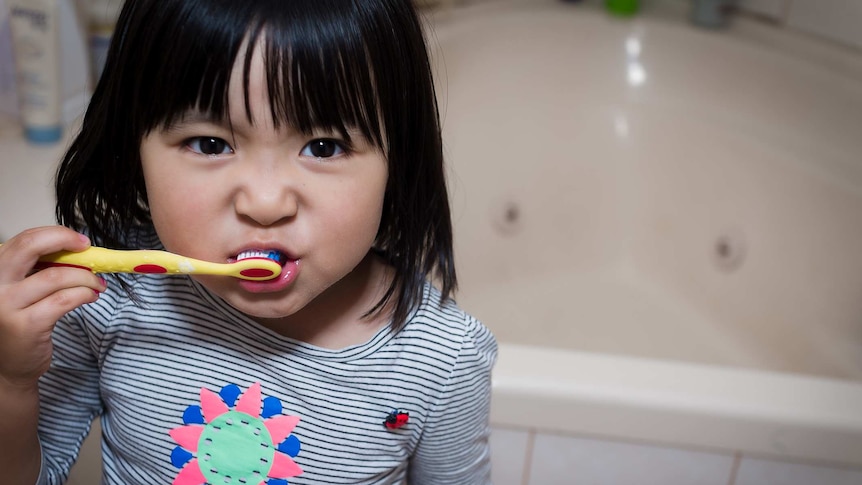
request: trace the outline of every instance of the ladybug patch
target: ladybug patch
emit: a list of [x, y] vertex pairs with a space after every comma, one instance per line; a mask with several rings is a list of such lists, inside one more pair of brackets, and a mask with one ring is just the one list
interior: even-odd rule
[[389, 429], [397, 429], [402, 427], [408, 422], [410, 413], [395, 409], [390, 412], [387, 416], [383, 424]]

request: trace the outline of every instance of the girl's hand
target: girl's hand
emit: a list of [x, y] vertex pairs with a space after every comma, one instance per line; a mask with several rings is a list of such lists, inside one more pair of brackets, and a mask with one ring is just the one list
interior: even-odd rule
[[87, 237], [64, 227], [54, 226], [25, 230], [0, 246], [0, 380], [0, 384], [35, 388], [39, 377], [49, 368], [52, 354], [51, 333], [57, 320], [68, 312], [84, 304], [93, 302], [106, 287], [103, 279], [89, 271], [71, 267], [50, 267], [35, 273], [34, 267], [41, 256], [63, 250], [81, 251], [89, 247], [90, 243]]

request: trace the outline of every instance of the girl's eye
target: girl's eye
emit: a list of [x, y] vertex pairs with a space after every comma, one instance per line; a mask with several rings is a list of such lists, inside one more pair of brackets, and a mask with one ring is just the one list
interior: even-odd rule
[[301, 155], [317, 158], [328, 158], [344, 154], [346, 149], [337, 141], [329, 139], [315, 139], [308, 143], [301, 151]]
[[229, 154], [233, 153], [233, 150], [227, 142], [222, 139], [214, 137], [195, 137], [186, 141], [186, 146], [195, 153], [211, 156]]

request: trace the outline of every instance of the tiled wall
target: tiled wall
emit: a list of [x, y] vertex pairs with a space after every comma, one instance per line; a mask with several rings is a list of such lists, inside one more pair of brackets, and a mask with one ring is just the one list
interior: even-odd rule
[[862, 1], [858, 0], [741, 0], [741, 7], [745, 10], [768, 17], [786, 27], [811, 34], [857, 48], [862, 48]]
[[766, 459], [738, 454], [684, 449], [655, 445], [598, 439], [495, 427], [491, 437], [493, 480], [494, 485], [768, 485], [862, 485], [862, 469], [844, 468]]

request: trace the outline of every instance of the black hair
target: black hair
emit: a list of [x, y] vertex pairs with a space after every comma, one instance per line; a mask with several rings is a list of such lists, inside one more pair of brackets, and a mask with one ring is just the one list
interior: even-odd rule
[[56, 217], [61, 224], [88, 232], [95, 244], [128, 250], [124, 236], [138, 226], [151, 224], [139, 150], [142, 139], [151, 131], [168, 125], [193, 108], [221, 120], [228, 116], [228, 87], [235, 60], [244, 58], [247, 115], [250, 51], [259, 39], [263, 42], [265, 69], [274, 120], [309, 134], [315, 128], [334, 130], [349, 139], [348, 129], [355, 128], [384, 153], [389, 168], [382, 219], [374, 246], [395, 269], [395, 277], [384, 296], [366, 315], [382, 311], [391, 301], [393, 328], [399, 328], [422, 298], [425, 280], [436, 280], [444, 300], [456, 290], [450, 210], [443, 161], [439, 115], [422, 25], [410, 0], [127, 0], [120, 14], [103, 73], [98, 82], [78, 134], [59, 166], [56, 179]]

